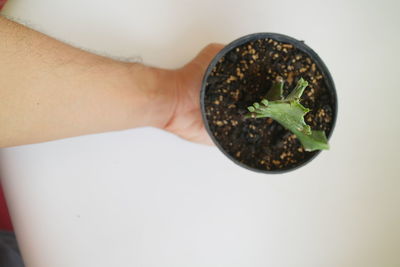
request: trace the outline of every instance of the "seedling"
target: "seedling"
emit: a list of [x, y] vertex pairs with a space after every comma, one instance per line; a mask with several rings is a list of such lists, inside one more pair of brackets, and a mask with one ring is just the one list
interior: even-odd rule
[[248, 107], [249, 113], [244, 116], [247, 118], [264, 118], [269, 117], [276, 121], [296, 135], [306, 151], [325, 150], [329, 149], [328, 142], [324, 131], [313, 131], [310, 126], [305, 123], [304, 116], [311, 110], [300, 104], [300, 99], [305, 89], [308, 85], [308, 82], [301, 78], [293, 90], [289, 94], [287, 97], [283, 98], [283, 88], [284, 82], [282, 78], [278, 78], [272, 85], [265, 98], [260, 101], [260, 103], [256, 102], [251, 106]]

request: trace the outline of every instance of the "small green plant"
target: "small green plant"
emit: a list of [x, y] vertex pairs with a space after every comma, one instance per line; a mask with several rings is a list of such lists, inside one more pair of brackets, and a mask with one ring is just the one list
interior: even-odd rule
[[301, 78], [295, 87], [285, 99], [283, 96], [283, 88], [284, 82], [282, 78], [278, 78], [273, 84], [264, 99], [262, 99], [260, 103], [257, 102], [248, 107], [249, 113], [244, 116], [247, 118], [262, 118], [269, 117], [276, 121], [296, 135], [306, 151], [324, 150], [329, 149], [329, 146], [324, 131], [313, 131], [310, 126], [305, 123], [304, 116], [311, 110], [300, 104], [300, 99], [305, 89], [308, 85], [308, 82]]

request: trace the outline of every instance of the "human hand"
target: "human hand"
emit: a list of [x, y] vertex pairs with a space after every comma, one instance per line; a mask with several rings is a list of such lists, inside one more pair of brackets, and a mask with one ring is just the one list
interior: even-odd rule
[[176, 84], [173, 99], [172, 97], [173, 107], [173, 111], [169, 120], [163, 129], [173, 133], [187, 140], [198, 143], [211, 145], [213, 144], [204, 126], [200, 110], [200, 90], [203, 77], [206, 70], [209, 64], [214, 57], [224, 46], [221, 44], [212, 43], [207, 46], [191, 61], [183, 67], [175, 71], [175, 80]]
[[[199, 102], [199, 92], [203, 75], [212, 58], [221, 49], [222, 45], [210, 45], [203, 49], [196, 58], [178, 70], [168, 70], [139, 64], [120, 61], [104, 57], [81, 50], [60, 42], [50, 37], [20, 25], [0, 16], [0, 40], [6, 40], [9, 45], [0, 47], [0, 58], [8, 64], [0, 65], [0, 147], [6, 147], [36, 143], [83, 135], [148, 126], [164, 129], [190, 141], [211, 144], [202, 121]], [[21, 38], [26, 41], [21, 43]]]

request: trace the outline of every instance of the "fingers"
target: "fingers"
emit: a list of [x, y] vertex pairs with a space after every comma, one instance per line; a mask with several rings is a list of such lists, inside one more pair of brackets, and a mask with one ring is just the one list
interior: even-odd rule
[[200, 144], [211, 146], [215, 146], [215, 145], [208, 133], [207, 133], [205, 129], [204, 130], [204, 134], [203, 136], [199, 141]]
[[215, 145], [208, 134], [205, 131], [205, 134], [197, 139], [193, 141], [193, 142], [208, 146], [215, 146]]
[[213, 145], [213, 143], [205, 128], [201, 117], [199, 95], [202, 79], [205, 71], [212, 60], [216, 55], [225, 46], [221, 44], [213, 43], [203, 48], [194, 59], [183, 67], [177, 70], [176, 74], [177, 84], [177, 107], [174, 114], [174, 118], [171, 122], [165, 129], [174, 133], [190, 141], [207, 145]]
[[195, 112], [197, 113], [196, 116], [198, 116], [198, 121], [200, 122], [200, 126], [198, 132], [197, 130], [195, 137], [194, 135], [191, 141], [205, 145], [212, 146], [214, 146], [215, 145], [211, 138], [206, 129], [202, 118], [201, 117], [201, 113], [199, 112]]
[[[192, 62], [193, 64], [200, 68], [200, 74], [203, 75], [204, 71], [205, 71], [212, 60], [216, 55], [217, 53], [221, 51], [224, 46], [223, 44], [215, 43], [211, 43], [201, 50], [197, 56], [196, 56]], [[206, 145], [213, 146], [214, 144], [211, 139], [205, 128], [204, 124], [202, 122], [202, 126], [200, 132], [199, 130], [200, 135], [196, 138], [195, 142]], [[201, 121], [203, 120], [200, 118]]]

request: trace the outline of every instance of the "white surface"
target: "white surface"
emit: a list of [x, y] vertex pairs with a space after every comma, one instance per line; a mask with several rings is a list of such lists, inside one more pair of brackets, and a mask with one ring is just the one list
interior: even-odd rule
[[148, 266], [208, 266], [339, 267], [400, 267], [400, 185], [398, 159], [400, 121], [398, 117], [399, 81], [399, 1], [227, 1], [204, 0], [200, 1], [48, 0], [11, 0], [4, 12], [47, 34], [81, 47], [119, 57], [142, 57], [145, 63], [165, 67], [178, 67], [195, 55], [200, 48], [210, 42], [228, 42], [244, 34], [262, 31], [280, 32], [304, 40], [318, 52], [330, 69], [336, 83], [339, 97], [339, 114], [337, 126], [331, 142], [332, 151], [322, 153], [315, 161], [300, 170], [281, 176], [271, 176], [252, 173], [236, 166], [215, 149], [188, 143], [166, 133], [152, 129], [141, 129], [76, 138], [60, 141], [1, 150], [1, 174], [27, 267]]

